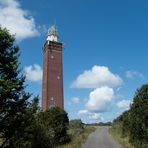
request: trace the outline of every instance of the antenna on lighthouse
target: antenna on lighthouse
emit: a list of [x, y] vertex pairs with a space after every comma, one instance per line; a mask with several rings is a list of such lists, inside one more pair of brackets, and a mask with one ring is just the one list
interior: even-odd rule
[[59, 40], [59, 36], [55, 25], [54, 25], [50, 27], [48, 31], [48, 34], [47, 41], [51, 41], [58, 42]]

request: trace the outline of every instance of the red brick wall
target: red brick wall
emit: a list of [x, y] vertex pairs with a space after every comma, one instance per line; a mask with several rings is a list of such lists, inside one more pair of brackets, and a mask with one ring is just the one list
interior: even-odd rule
[[53, 105], [62, 107], [62, 108], [64, 107], [63, 96], [63, 84], [62, 59], [62, 43], [57, 42], [53, 42], [49, 41], [51, 42], [46, 42], [44, 46], [44, 57], [43, 74], [43, 78], [42, 95], [42, 109], [45, 110], [49, 108], [49, 106]]

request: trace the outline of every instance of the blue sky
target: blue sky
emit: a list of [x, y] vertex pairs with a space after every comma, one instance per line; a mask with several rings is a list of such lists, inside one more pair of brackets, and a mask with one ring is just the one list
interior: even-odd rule
[[20, 59], [22, 64], [22, 68], [27, 76], [28, 91], [34, 94], [39, 94], [41, 97], [42, 89], [42, 83], [41, 79], [42, 73], [43, 57], [42, 46], [46, 39], [48, 28], [56, 22], [57, 27], [60, 35], [60, 40], [64, 43], [63, 56], [64, 91], [65, 105], [65, 109], [69, 114], [70, 119], [80, 118], [85, 122], [111, 121], [129, 107], [129, 104], [132, 100], [135, 90], [143, 84], [148, 82], [147, 58], [148, 52], [148, 2], [145, 0], [126, 0], [122, 1], [116, 0], [77, 0], [73, 1], [67, 0], [41, 0], [43, 1], [35, 0], [23, 0], [19, 1], [15, 0], [0, 0], [0, 24], [9, 29], [12, 34], [16, 33], [17, 43], [21, 49], [21, 55]]

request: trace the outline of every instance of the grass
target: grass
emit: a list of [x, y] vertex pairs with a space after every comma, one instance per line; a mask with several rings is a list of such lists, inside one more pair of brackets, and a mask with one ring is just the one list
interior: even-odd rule
[[86, 140], [90, 133], [94, 132], [95, 130], [95, 128], [91, 126], [85, 126], [84, 131], [80, 133], [79, 132], [71, 131], [70, 132], [71, 138], [71, 142], [67, 144], [59, 146], [58, 148], [81, 148], [83, 143], [85, 143]]
[[129, 141], [128, 137], [123, 138], [121, 135], [121, 134], [111, 127], [109, 130], [110, 135], [117, 141], [118, 141], [120, 145], [124, 148], [134, 148], [129, 142]]

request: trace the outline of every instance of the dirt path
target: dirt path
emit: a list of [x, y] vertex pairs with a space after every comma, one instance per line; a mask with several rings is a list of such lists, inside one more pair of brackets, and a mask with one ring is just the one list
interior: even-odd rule
[[85, 144], [84, 143], [82, 147], [85, 148], [121, 148], [121, 147], [117, 142], [113, 140], [111, 136], [109, 135], [108, 131], [109, 127], [105, 126], [99, 126], [101, 127], [97, 127], [95, 132], [89, 135], [89, 136]]

